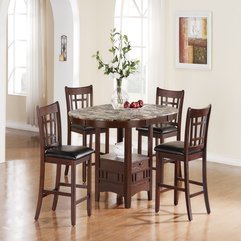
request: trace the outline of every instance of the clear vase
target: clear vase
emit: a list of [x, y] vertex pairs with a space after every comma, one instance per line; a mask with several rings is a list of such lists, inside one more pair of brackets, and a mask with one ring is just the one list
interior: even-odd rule
[[111, 102], [114, 109], [124, 108], [124, 103], [129, 100], [127, 99], [129, 98], [127, 92], [123, 90], [122, 85], [122, 79], [118, 79], [116, 80], [117, 82], [117, 87], [114, 91], [112, 95]]

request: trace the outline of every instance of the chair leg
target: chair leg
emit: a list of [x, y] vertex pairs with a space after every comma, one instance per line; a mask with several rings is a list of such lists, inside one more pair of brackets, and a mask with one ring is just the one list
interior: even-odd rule
[[35, 220], [38, 220], [42, 204], [43, 194], [44, 187], [45, 171], [45, 166], [46, 165], [42, 164], [40, 166], [40, 173], [39, 186], [39, 190], [38, 197], [37, 206], [35, 214]]
[[[67, 140], [67, 144], [70, 145], [71, 145], [71, 139], [72, 135], [71, 137], [71, 132], [68, 128]], [[69, 165], [66, 165], [64, 175], [67, 176], [68, 174], [69, 169]]]
[[160, 184], [163, 183], [163, 176], [162, 178], [163, 172], [163, 165], [162, 161], [163, 161], [159, 154], [160, 153], [156, 153], [156, 180], [155, 197], [155, 211], [156, 213], [159, 212], [160, 200]]
[[184, 163], [184, 177], [185, 189], [185, 193], [186, 205], [188, 216], [189, 221], [193, 220], [192, 219], [192, 214], [191, 207], [190, 196], [189, 179], [189, 164], [187, 160], [185, 160]]
[[[55, 189], [56, 192], [59, 192], [59, 186], [61, 175], [61, 165], [59, 164], [57, 164], [56, 176]], [[57, 206], [58, 198], [59, 195], [56, 193], [54, 196], [52, 208], [53, 211], [55, 211]]]
[[71, 222], [72, 226], [75, 226], [76, 222], [76, 164], [74, 161], [71, 165]]
[[90, 155], [88, 162], [88, 167], [87, 182], [87, 212], [88, 216], [91, 216], [91, 179], [92, 169], [91, 171], [92, 163], [91, 164], [92, 160]]
[[179, 177], [181, 178], [182, 177], [182, 173], [181, 164], [179, 162], [179, 168], [178, 173], [179, 171]]
[[[152, 200], [152, 190], [147, 191], [148, 201], [151, 201]], [[152, 187], [152, 184], [150, 184], [150, 187]], [[150, 173], [152, 170], [150, 170]], [[150, 188], [151, 189], [151, 188]]]
[[105, 153], [109, 153], [109, 129], [106, 129], [105, 138]]
[[137, 153], [140, 154], [141, 154], [142, 144], [142, 136], [139, 130], [138, 133], [138, 148]]
[[211, 212], [210, 208], [208, 195], [207, 180], [207, 173], [206, 162], [206, 158], [203, 158], [202, 163], [202, 171], [203, 185], [204, 197], [206, 208], [208, 215]]
[[175, 185], [176, 189], [174, 189], [174, 205], [177, 205], [178, 203], [178, 192], [177, 187], [179, 187], [179, 183], [178, 179], [179, 177], [180, 163], [179, 161], [175, 161], [174, 163], [175, 167], [174, 166], [175, 171], [174, 176], [174, 187]]
[[64, 175], [67, 176], [68, 174], [69, 169], [69, 165], [66, 165]]
[[[93, 136], [91, 133], [89, 136], [89, 147], [92, 148]], [[86, 136], [86, 138], [87, 138], [87, 137]]]
[[[82, 167], [82, 179], [85, 184], [86, 181], [86, 162], [83, 162]], [[83, 134], [83, 146], [87, 146], [87, 135], [85, 134]]]

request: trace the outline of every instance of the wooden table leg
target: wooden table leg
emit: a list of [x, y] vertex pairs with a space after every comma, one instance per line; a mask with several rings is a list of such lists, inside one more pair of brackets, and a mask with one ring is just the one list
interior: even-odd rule
[[[120, 142], [124, 141], [123, 140], [123, 128], [117, 128], [117, 143]], [[117, 200], [117, 205], [121, 205], [123, 202], [123, 196], [121, 196], [117, 195], [117, 199], [116, 202]]]
[[150, 182], [148, 194], [148, 200], [152, 200], [152, 174], [153, 158], [153, 154], [152, 156], [153, 150], [153, 127], [154, 126], [150, 125], [148, 127], [148, 155], [149, 159], [150, 175]]
[[123, 140], [123, 128], [117, 128], [117, 142], [122, 142]]
[[131, 206], [131, 194], [132, 176], [132, 147], [131, 149], [132, 143], [132, 129], [130, 128], [125, 128], [125, 151], [124, 170], [124, 194], [125, 204], [125, 208], [130, 208]]
[[95, 201], [99, 201], [100, 194], [99, 187], [99, 176], [100, 160], [100, 128], [96, 128], [96, 132], [95, 134], [96, 138], [95, 145]]

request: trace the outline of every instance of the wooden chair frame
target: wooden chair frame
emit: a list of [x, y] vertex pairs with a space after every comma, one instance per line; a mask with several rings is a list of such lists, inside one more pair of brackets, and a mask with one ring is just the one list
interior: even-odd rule
[[[67, 109], [67, 141], [68, 145], [71, 145], [72, 143], [71, 133], [74, 132], [82, 135], [82, 138], [83, 146], [87, 146], [87, 138], [89, 135], [89, 147], [91, 147], [92, 149], [93, 136], [96, 132], [94, 127], [86, 127], [74, 124], [72, 124], [71, 120], [68, 115], [69, 111], [77, 109], [85, 108], [94, 106], [93, 105], [93, 87], [94, 86], [90, 85], [89, 86], [77, 87], [69, 87], [65, 86], [66, 105]], [[105, 128], [101, 128], [101, 133], [105, 133], [105, 153], [109, 153], [109, 129]], [[83, 180], [85, 183], [86, 179], [86, 169], [84, 165], [83, 172]], [[69, 167], [67, 164], [65, 171], [65, 175], [68, 175], [68, 171]]]
[[[206, 209], [208, 214], [211, 212], [209, 203], [207, 183], [207, 160], [206, 162], [207, 154], [207, 139], [209, 122], [211, 110], [211, 104], [206, 108], [200, 109], [196, 109], [188, 108], [186, 120], [185, 135], [184, 142], [180, 141], [176, 141], [164, 143], [159, 145], [155, 147], [156, 155], [157, 168], [156, 173], [156, 187], [155, 210], [157, 212], [159, 211], [160, 193], [164, 192], [168, 190], [174, 190], [174, 204], [177, 205], [178, 203], [178, 191], [182, 191], [185, 192], [186, 205], [187, 209], [188, 217], [191, 222], [192, 218], [192, 214], [190, 198], [194, 197], [201, 194], [204, 194]], [[163, 166], [164, 160], [167, 158], [173, 160], [175, 164], [174, 179], [174, 185], [164, 184], [164, 179], [161, 175], [164, 173]], [[202, 181], [190, 180], [189, 175], [189, 162], [197, 159], [202, 158]], [[190, 191], [190, 184], [201, 186], [202, 190], [191, 194]], [[184, 177], [182, 178], [179, 174], [179, 167], [183, 162], [184, 170]], [[180, 182], [184, 182], [184, 188], [180, 186]]]
[[[156, 93], [156, 104], [159, 105], [171, 106], [177, 108], [178, 112], [177, 117], [167, 124], [161, 124], [153, 126], [153, 138], [155, 138], [156, 144], [157, 146], [158, 144], [158, 140], [160, 140], [160, 143], [163, 143], [165, 138], [176, 136], [178, 141], [179, 139], [180, 141], [181, 133], [181, 126], [182, 114], [184, 95], [184, 90], [179, 91], [173, 90], [162, 89], [158, 87], [157, 86]], [[138, 134], [138, 154], [142, 154], [142, 137], [144, 136], [148, 137], [148, 129], [147, 127], [143, 127], [141, 128], [137, 128]]]
[[[59, 195], [71, 197], [71, 222], [74, 227], [76, 220], [76, 205], [81, 202], [87, 200], [87, 213], [89, 217], [91, 214], [91, 155], [94, 151], [90, 148], [86, 147], [62, 145], [62, 135], [59, 103], [55, 101], [55, 103], [42, 107], [37, 106], [36, 110], [37, 110], [39, 129], [40, 139], [40, 175], [38, 199], [35, 216], [35, 220], [38, 220], [42, 204], [43, 198], [51, 194], [54, 195], [52, 210], [55, 211], [56, 209]], [[57, 168], [56, 173], [55, 185], [54, 189], [49, 189], [45, 188], [45, 164], [48, 163], [55, 164]], [[87, 163], [88, 167], [87, 179], [87, 183], [81, 184], [76, 184], [76, 166], [81, 163]], [[61, 182], [61, 165], [67, 165], [71, 167], [71, 183]], [[76, 188], [80, 188], [88, 190], [85, 196], [76, 200]], [[70, 192], [65, 192], [60, 190], [60, 186], [70, 187]]]

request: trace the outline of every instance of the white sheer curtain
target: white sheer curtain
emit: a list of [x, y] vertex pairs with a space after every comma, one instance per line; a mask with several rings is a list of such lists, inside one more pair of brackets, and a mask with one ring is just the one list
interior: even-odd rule
[[164, 17], [165, 9], [164, 5], [166, 0], [149, 0], [149, 32], [148, 55], [148, 67], [147, 74], [149, 82], [148, 97], [148, 103], [155, 103], [155, 99], [156, 87], [163, 87], [164, 83], [164, 75], [165, 77], [164, 70], [165, 72], [164, 65], [165, 58], [164, 39], [165, 39], [164, 32], [165, 19]]
[[135, 82], [135, 84], [139, 83], [141, 88], [136, 88], [148, 103], [155, 103], [156, 86], [163, 86], [164, 82], [164, 62], [165, 58], [164, 47], [164, 23], [165, 5], [164, 7], [165, 0], [116, 0], [115, 22], [115, 26], [121, 30], [129, 36], [134, 50], [141, 62], [141, 72], [138, 78], [140, 79], [144, 79], [144, 81]]
[[45, 103], [46, 83], [46, 47], [45, 26], [46, 0], [29, 0], [28, 3], [28, 42], [27, 46], [28, 50], [27, 63], [27, 92], [26, 101], [27, 119], [29, 125], [37, 126], [36, 105], [42, 105]]

